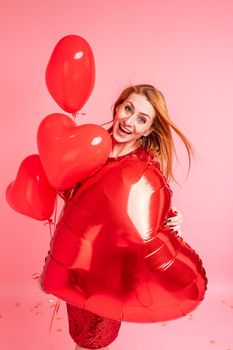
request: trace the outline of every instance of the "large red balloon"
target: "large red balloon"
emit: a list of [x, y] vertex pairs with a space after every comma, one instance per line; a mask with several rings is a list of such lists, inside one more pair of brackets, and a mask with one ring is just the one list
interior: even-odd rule
[[46, 71], [46, 81], [47, 87], [51, 95], [60, 107], [67, 112], [74, 113], [81, 109], [89, 97], [93, 89], [95, 80], [95, 66], [93, 53], [89, 45], [86, 40], [79, 36], [73, 35], [68, 35], [60, 40], [55, 47], [50, 58]]
[[33, 154], [24, 159], [19, 168], [16, 180], [11, 183], [8, 187], [6, 191], [6, 198], [9, 204], [12, 208], [18, 212], [38, 220], [46, 220], [50, 218], [54, 210], [56, 194], [56, 190], [52, 188], [47, 179], [40, 160], [39, 155]]
[[110, 135], [105, 129], [100, 126], [93, 124], [89, 124], [77, 126], [72, 119], [62, 114], [52, 114], [43, 119], [38, 129], [37, 138], [38, 147], [41, 161], [47, 176], [50, 183], [54, 188], [61, 190], [72, 187], [78, 182], [89, 176], [105, 163], [110, 153], [112, 144]]
[[42, 284], [44, 289], [71, 304], [108, 318], [136, 322], [157, 322], [174, 319], [185, 315], [195, 309], [203, 299], [206, 291], [207, 281], [201, 260], [194, 250], [175, 233], [171, 233], [163, 224], [164, 220], [168, 218], [171, 210], [171, 200], [172, 192], [161, 172], [158, 161], [153, 162], [142, 147], [126, 156], [110, 159], [105, 166], [83, 184], [77, 192], [74, 198], [67, 206], [51, 241], [50, 250], [42, 275]]

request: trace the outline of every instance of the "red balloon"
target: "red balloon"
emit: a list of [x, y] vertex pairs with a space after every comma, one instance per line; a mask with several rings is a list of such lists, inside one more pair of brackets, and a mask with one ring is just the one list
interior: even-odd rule
[[47, 179], [40, 161], [39, 155], [33, 154], [24, 159], [19, 168], [16, 180], [11, 183], [8, 187], [6, 191], [6, 198], [9, 205], [15, 210], [20, 213], [39, 220], [45, 220], [50, 218], [54, 210], [56, 194], [56, 191], [52, 188]]
[[51, 114], [42, 120], [38, 130], [37, 139], [38, 147], [41, 160], [43, 166], [50, 184], [55, 188], [60, 190], [67, 189], [74, 186], [78, 182], [89, 176], [105, 163], [111, 150], [111, 138], [108, 132], [103, 128], [97, 125], [89, 124], [77, 126], [72, 119], [62, 114]]
[[51, 241], [49, 254], [46, 261], [42, 275], [42, 285], [45, 291], [51, 293], [77, 307], [85, 309], [104, 317], [119, 320], [138, 322], [159, 322], [179, 318], [194, 310], [204, 298], [207, 284], [206, 274], [199, 257], [196, 253], [183, 239], [163, 225], [164, 220], [169, 217], [171, 210], [171, 202], [172, 192], [160, 170], [159, 162], [152, 160], [142, 147], [128, 155], [109, 160], [98, 172], [83, 183], [72, 200], [67, 206]]
[[93, 53], [89, 45], [86, 40], [79, 36], [73, 35], [68, 35], [60, 40], [55, 47], [50, 58], [46, 71], [46, 81], [47, 87], [51, 95], [60, 107], [64, 110], [68, 112], [74, 113], [81, 109], [89, 97], [93, 89], [95, 80], [95, 66]]

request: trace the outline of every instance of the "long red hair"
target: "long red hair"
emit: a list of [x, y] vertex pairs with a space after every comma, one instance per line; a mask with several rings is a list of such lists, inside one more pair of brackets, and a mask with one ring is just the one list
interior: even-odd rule
[[[116, 112], [116, 108], [121, 104], [133, 93], [144, 95], [154, 108], [156, 113], [156, 116], [152, 124], [153, 130], [147, 137], [142, 137], [141, 141], [146, 150], [151, 153], [160, 160], [162, 171], [169, 182], [172, 178], [176, 182], [172, 172], [172, 166], [174, 154], [175, 153], [177, 159], [178, 159], [174, 144], [173, 138], [171, 130], [172, 129], [176, 132], [183, 142], [186, 148], [188, 155], [189, 163], [188, 174], [191, 167], [191, 160], [195, 153], [195, 149], [183, 133], [178, 128], [169, 117], [166, 104], [165, 99], [162, 93], [152, 85], [144, 84], [139, 85], [131, 85], [122, 91], [122, 92], [116, 101], [113, 107], [113, 119]], [[112, 127], [107, 130], [111, 133], [112, 131]]]

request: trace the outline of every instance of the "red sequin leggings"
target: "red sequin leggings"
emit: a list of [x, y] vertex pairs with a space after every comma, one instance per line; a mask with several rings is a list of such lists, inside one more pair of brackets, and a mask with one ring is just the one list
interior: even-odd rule
[[86, 310], [80, 309], [74, 306], [67, 303], [67, 309], [69, 325], [69, 332], [72, 338], [79, 346], [90, 349], [98, 349], [107, 346], [115, 340], [118, 334], [121, 325], [120, 321], [113, 320], [99, 316]]

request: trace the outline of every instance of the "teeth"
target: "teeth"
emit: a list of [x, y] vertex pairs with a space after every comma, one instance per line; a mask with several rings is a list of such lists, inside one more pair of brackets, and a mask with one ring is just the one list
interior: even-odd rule
[[130, 134], [132, 133], [126, 129], [120, 124], [119, 126], [121, 130], [123, 130], [125, 133]]

